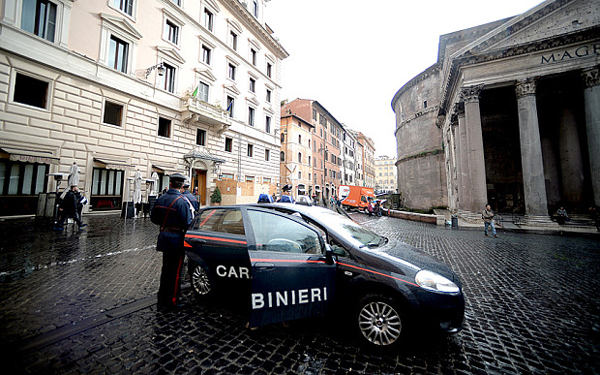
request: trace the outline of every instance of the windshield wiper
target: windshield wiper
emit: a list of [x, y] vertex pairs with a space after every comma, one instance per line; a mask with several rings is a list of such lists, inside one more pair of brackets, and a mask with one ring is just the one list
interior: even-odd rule
[[380, 236], [379, 240], [377, 243], [371, 242], [362, 245], [358, 248], [365, 248], [363, 247], [374, 248], [380, 246], [383, 244], [387, 244], [389, 241], [388, 237]]

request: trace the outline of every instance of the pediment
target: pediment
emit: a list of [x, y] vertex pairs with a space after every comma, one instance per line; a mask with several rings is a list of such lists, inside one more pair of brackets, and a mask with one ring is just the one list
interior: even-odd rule
[[214, 10], [214, 11], [219, 12], [220, 12], [220, 8], [216, 1], [210, 0], [205, 0], [204, 2], [206, 6], [208, 6]]
[[173, 60], [176, 61], [181, 64], [185, 64], [185, 60], [175, 49], [162, 47], [157, 47], [159, 53], [165, 57]]
[[240, 95], [241, 93], [237, 88], [235, 85], [231, 84], [224, 84], [223, 87], [227, 90], [236, 95]]
[[256, 98], [251, 96], [252, 97], [246, 97], [247, 102], [254, 105], [255, 106], [259, 106], [260, 104]]
[[204, 78], [212, 82], [215, 82], [217, 79], [212, 73], [209, 69], [201, 69], [197, 68], [195, 69], [196, 73], [197, 73]]
[[140, 39], [144, 36], [139, 32], [136, 29], [130, 22], [125, 19], [120, 17], [116, 17], [105, 13], [100, 13], [100, 18], [101, 16], [102, 21], [125, 33], [134, 39]]
[[515, 17], [453, 54], [454, 58], [471, 55], [479, 55], [537, 43], [542, 40], [546, 40], [593, 27], [597, 27], [600, 23], [600, 3], [596, 0], [582, 0], [578, 1], [559, 0], [550, 2], [545, 2], [520, 15]]

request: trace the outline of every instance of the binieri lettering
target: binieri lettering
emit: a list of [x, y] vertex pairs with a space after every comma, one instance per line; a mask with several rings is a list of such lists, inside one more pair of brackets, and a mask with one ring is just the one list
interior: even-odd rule
[[291, 306], [295, 305], [327, 301], [327, 287], [315, 288], [284, 291], [280, 291], [263, 293], [252, 293], [252, 310], [266, 308]]

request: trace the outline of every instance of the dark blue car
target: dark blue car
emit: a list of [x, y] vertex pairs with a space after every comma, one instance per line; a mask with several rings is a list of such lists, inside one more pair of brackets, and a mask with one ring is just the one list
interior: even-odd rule
[[200, 211], [185, 238], [192, 286], [199, 299], [218, 298], [226, 300], [248, 312], [249, 327], [254, 327], [279, 322], [325, 315], [334, 311], [351, 317], [352, 327], [360, 338], [370, 345], [389, 347], [397, 344], [408, 327], [454, 333], [461, 330], [465, 303], [460, 281], [456, 274], [445, 265], [408, 244], [387, 239], [330, 210], [321, 207], [283, 204], [255, 204], [217, 207], [208, 207]]

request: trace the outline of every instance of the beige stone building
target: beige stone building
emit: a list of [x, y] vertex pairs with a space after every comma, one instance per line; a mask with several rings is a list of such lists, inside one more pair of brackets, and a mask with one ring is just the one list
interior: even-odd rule
[[375, 166], [375, 172], [376, 178], [375, 190], [380, 192], [393, 193], [397, 193], [397, 176], [396, 159], [385, 156], [380, 156], [375, 158], [374, 162]]
[[549, 224], [549, 216], [562, 204], [569, 212], [585, 213], [591, 205], [600, 205], [600, 87], [599, 71], [600, 51], [600, 2], [592, 0], [548, 0], [521, 15], [441, 36], [438, 62], [406, 84], [394, 96], [392, 105], [397, 117], [398, 172], [399, 188], [407, 207], [425, 209], [443, 205], [460, 214], [477, 218], [487, 202], [496, 211], [523, 214], [527, 223]]
[[281, 184], [288, 184], [293, 187], [292, 196], [304, 195], [310, 195], [314, 192], [313, 179], [313, 152], [312, 150], [314, 125], [293, 114], [288, 109], [287, 114], [282, 112], [281, 119], [281, 140], [280, 163], [280, 178]]
[[[282, 61], [289, 55], [273, 37], [263, 18], [265, 1], [210, 0], [190, 1], [169, 0], [85, 1], [61, 0], [4, 0], [0, 5], [0, 215], [35, 212], [38, 193], [53, 192], [57, 186], [48, 174], [67, 173], [74, 162], [80, 170], [79, 185], [95, 210], [119, 208], [133, 197], [132, 189], [140, 179], [144, 198], [152, 190], [162, 190], [168, 182], [168, 175], [176, 171], [191, 177], [192, 187], [198, 189], [202, 204], [209, 204], [208, 195], [220, 185], [224, 203], [254, 201], [259, 193], [275, 191], [279, 178], [279, 103]], [[157, 186], [150, 184], [152, 175], [158, 178]]]

